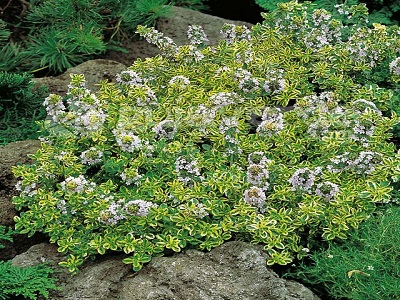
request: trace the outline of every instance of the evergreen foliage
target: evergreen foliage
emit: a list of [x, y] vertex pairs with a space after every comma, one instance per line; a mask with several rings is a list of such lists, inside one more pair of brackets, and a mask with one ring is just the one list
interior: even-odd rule
[[47, 89], [43, 87], [35, 90], [31, 75], [27, 73], [19, 74], [4, 72], [0, 72], [0, 88], [1, 92], [0, 97], [0, 144], [6, 144], [10, 142], [30, 138], [37, 138], [39, 127], [35, 122], [44, 119], [46, 115], [45, 109], [42, 104], [45, 97], [45, 93]]
[[[168, 16], [170, 11], [170, 6], [176, 2], [165, 0], [74, 0], [63, 0], [55, 1], [35, 0], [29, 2], [29, 9], [21, 24], [9, 24], [9, 27], [16, 29], [23, 28], [25, 35], [18, 44], [8, 43], [0, 53], [0, 61], [8, 63], [0, 64], [0, 70], [8, 71], [16, 68], [20, 71], [38, 72], [44, 69], [53, 74], [62, 72], [66, 69], [103, 53], [108, 49], [125, 50], [120, 47], [121, 40], [134, 38], [136, 26], [140, 24], [153, 26], [157, 18]], [[194, 8], [203, 8], [202, 1], [198, 0], [186, 0], [175, 3]], [[0, 38], [10, 32], [2, 28], [0, 23]]]

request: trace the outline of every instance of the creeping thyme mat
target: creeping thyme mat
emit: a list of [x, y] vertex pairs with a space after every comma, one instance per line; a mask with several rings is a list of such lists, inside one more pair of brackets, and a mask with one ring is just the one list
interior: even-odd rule
[[[400, 120], [393, 112], [393, 95], [400, 79], [399, 39], [398, 28], [375, 24], [370, 28], [364, 26], [367, 14], [361, 5], [351, 10], [359, 24], [344, 25], [321, 9], [310, 12], [306, 5], [291, 2], [281, 4], [271, 13], [263, 15], [266, 21], [251, 28], [226, 24], [222, 29], [223, 38], [216, 47], [207, 46], [207, 37], [200, 26], [190, 26], [188, 31], [189, 45], [179, 46], [155, 29], [139, 26], [138, 33], [160, 48], [162, 55], [138, 61], [117, 76], [117, 83], [100, 82], [100, 92], [95, 94], [86, 88], [84, 75], [72, 75], [67, 97], [51, 94], [44, 102], [49, 119], [44, 125], [50, 135], [42, 139], [41, 149], [32, 156], [33, 164], [14, 167], [20, 193], [13, 201], [21, 213], [16, 219], [16, 228], [23, 233], [45, 232], [67, 257], [61, 264], [74, 273], [92, 255], [121, 250], [130, 256], [123, 260], [137, 271], [153, 257], [170, 250], [178, 252], [187, 247], [209, 250], [236, 236], [262, 244], [269, 255], [267, 264], [288, 264], [305, 256], [312, 247], [312, 239], [344, 239], [351, 228], [355, 228], [374, 212], [376, 203], [391, 202], [392, 184], [399, 179], [400, 161], [394, 145], [389, 142], [391, 128]], [[293, 110], [280, 109], [292, 104]]]

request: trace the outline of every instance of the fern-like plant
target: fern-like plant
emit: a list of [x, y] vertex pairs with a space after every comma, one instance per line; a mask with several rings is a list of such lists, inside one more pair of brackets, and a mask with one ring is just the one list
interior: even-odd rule
[[42, 295], [47, 299], [49, 296], [49, 290], [56, 290], [60, 289], [55, 285], [57, 279], [49, 277], [53, 274], [53, 270], [44, 264], [41, 264], [37, 266], [20, 268], [12, 265], [11, 261], [0, 261], [0, 300], [13, 299], [9, 296], [22, 296], [28, 299], [37, 299], [37, 295]]
[[[49, 290], [56, 290], [60, 289], [55, 285], [57, 279], [49, 277], [53, 274], [53, 270], [44, 264], [32, 267], [28, 267], [22, 268], [12, 265], [11, 261], [0, 261], [0, 300], [13, 299], [9, 296], [22, 296], [26, 299], [37, 299], [37, 295], [42, 295], [47, 299], [49, 295]], [[17, 232], [0, 224], [0, 249], [4, 248], [4, 244], [1, 244], [1, 240], [5, 240], [11, 242], [13, 242], [12, 235]]]

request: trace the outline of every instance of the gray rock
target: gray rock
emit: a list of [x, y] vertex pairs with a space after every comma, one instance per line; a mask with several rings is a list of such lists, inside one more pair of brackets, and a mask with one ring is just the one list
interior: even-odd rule
[[20, 266], [30, 266], [42, 262], [48, 262], [58, 270], [57, 275], [62, 283], [62, 291], [52, 292], [50, 299], [77, 299], [104, 300], [108, 299], [131, 300], [256, 300], [318, 300], [319, 298], [301, 284], [279, 278], [273, 271], [266, 267], [267, 254], [263, 251], [262, 246], [232, 240], [207, 253], [195, 250], [187, 250], [169, 257], [156, 257], [140, 271], [135, 273], [127, 266], [122, 263], [123, 255], [103, 257], [98, 261], [90, 261], [74, 276], [69, 275], [56, 264], [63, 259], [54, 245], [42, 244], [33, 246], [27, 252], [17, 256], [13, 260], [13, 264]]
[[108, 80], [110, 83], [115, 79], [115, 75], [126, 69], [127, 66], [121, 63], [115, 61], [104, 59], [96, 59], [87, 61], [75, 67], [69, 69], [61, 75], [33, 79], [37, 86], [43, 85], [48, 87], [50, 93], [63, 95], [67, 92], [70, 81], [70, 74], [84, 74], [85, 76], [87, 88], [92, 91], [96, 91], [100, 88], [98, 85], [100, 81]]
[[[188, 44], [187, 31], [189, 25], [201, 25], [203, 28], [209, 39], [209, 45], [216, 45], [222, 37], [220, 31], [223, 25], [227, 23], [238, 25], [245, 25], [250, 28], [253, 24], [241, 21], [234, 21], [206, 14], [186, 8], [172, 6], [171, 9], [171, 17], [158, 19], [156, 26], [156, 29], [173, 39], [177, 45], [181, 45]], [[140, 40], [138, 41], [127, 41], [123, 43], [123, 47], [128, 50], [128, 53], [122, 53], [118, 51], [110, 51], [105, 54], [104, 57], [111, 60], [114, 60], [129, 66], [138, 58], [143, 59], [160, 54], [158, 48], [144, 40]]]
[[267, 254], [262, 250], [262, 246], [236, 241], [226, 243], [207, 253], [194, 250], [188, 250], [174, 256], [156, 258], [133, 278], [127, 278], [121, 282], [121, 289], [120, 300], [154, 300], [158, 299], [179, 300], [251, 300], [255, 299], [274, 300], [291, 300], [300, 299], [304, 300], [319, 299], [310, 291], [303, 286], [280, 278], [271, 270], [266, 267]]

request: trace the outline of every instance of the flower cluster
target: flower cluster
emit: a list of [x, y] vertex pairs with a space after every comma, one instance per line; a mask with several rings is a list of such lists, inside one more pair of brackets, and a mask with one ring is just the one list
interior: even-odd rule
[[244, 198], [245, 202], [252, 206], [253, 206], [257, 207], [260, 212], [263, 213], [265, 212], [265, 207], [264, 207], [266, 199], [266, 195], [263, 189], [260, 188], [255, 186], [253, 186], [249, 189], [245, 190], [244, 194]]
[[131, 167], [133, 168], [126, 168], [120, 175], [121, 178], [125, 183], [128, 186], [133, 184], [136, 185], [136, 186], [140, 184], [140, 180], [143, 176], [139, 174], [137, 168], [135, 168]]
[[283, 78], [284, 72], [282, 69], [271, 69], [266, 72], [265, 76], [266, 78], [263, 83], [263, 87], [266, 93], [276, 94], [277, 93], [282, 92], [285, 88], [285, 79]]
[[312, 170], [308, 168], [301, 168], [297, 170], [296, 170], [292, 176], [290, 177], [289, 182], [292, 186], [293, 191], [294, 190], [299, 190], [309, 193], [307, 194], [311, 194], [313, 190], [311, 189], [313, 188], [315, 183], [316, 177], [321, 171], [321, 169]]
[[130, 70], [125, 70], [127, 71], [123, 71], [116, 75], [116, 82], [126, 85], [140, 85], [145, 83], [145, 81], [142, 77], [142, 75], [138, 72], [137, 72]]
[[188, 29], [187, 34], [189, 40], [192, 45], [205, 45], [207, 44], [209, 40], [202, 27], [198, 25], [189, 25]]
[[396, 59], [392, 61], [389, 65], [390, 72], [394, 74], [395, 75], [396, 75], [400, 76], [400, 57], [397, 57]]
[[216, 110], [220, 109], [227, 106], [239, 103], [242, 103], [244, 100], [237, 93], [233, 92], [220, 92], [211, 96], [210, 95], [210, 100], [215, 107], [213, 108]]
[[142, 142], [140, 138], [132, 132], [126, 129], [121, 126], [116, 128], [112, 132], [118, 145], [121, 147], [122, 151], [133, 152], [138, 149], [142, 146]]
[[331, 172], [336, 173], [348, 171], [352, 171], [359, 175], [366, 174], [370, 174], [375, 171], [375, 166], [380, 163], [382, 159], [380, 154], [376, 152], [372, 151], [362, 151], [356, 157], [348, 152], [346, 152], [331, 159], [331, 164], [327, 166], [327, 170]]
[[83, 151], [80, 156], [82, 164], [90, 165], [94, 165], [100, 163], [102, 160], [103, 156], [103, 152], [94, 147], [92, 147], [87, 150]]
[[240, 142], [235, 136], [239, 132], [238, 125], [239, 127], [238, 119], [235, 117], [224, 117], [221, 121], [219, 128], [220, 133], [222, 133], [226, 142], [227, 147], [226, 150], [226, 154], [230, 155], [234, 155], [242, 152], [242, 149], [238, 146]]
[[21, 193], [21, 194], [26, 195], [30, 197], [34, 196], [37, 192], [37, 184], [34, 182], [28, 185], [24, 185], [22, 180], [18, 180], [15, 186], [15, 189]]
[[156, 136], [154, 136], [158, 139], [164, 138], [165, 139], [173, 139], [177, 131], [177, 128], [175, 122], [171, 120], [164, 120], [160, 122], [159, 122], [156, 127], [153, 128], [153, 132], [155, 132]]
[[265, 108], [261, 117], [261, 122], [257, 128], [256, 132], [260, 135], [265, 136], [270, 136], [278, 133], [284, 129], [284, 122], [283, 115], [280, 109], [278, 108], [274, 108], [268, 107], [266, 108]]
[[362, 120], [358, 119], [360, 120], [354, 120], [352, 129], [353, 133], [350, 135], [350, 139], [357, 142], [361, 142], [361, 143], [364, 147], [368, 147], [370, 138], [374, 133], [375, 127], [373, 123], [369, 120]]
[[49, 96], [45, 98], [43, 104], [45, 107], [48, 117], [50, 117], [51, 118], [53, 122], [58, 123], [61, 119], [61, 115], [62, 117], [65, 113], [66, 108], [62, 100], [61, 96], [53, 94], [50, 94]]
[[165, 56], [170, 57], [175, 55], [178, 51], [178, 47], [172, 39], [168, 37], [165, 37], [164, 34], [155, 29], [154, 28], [150, 30], [146, 30], [146, 28], [142, 26], [138, 26], [137, 31], [137, 32], [142, 34], [142, 35], [146, 40], [148, 42], [155, 45], [162, 51]]
[[97, 185], [93, 182], [89, 182], [83, 175], [79, 175], [78, 177], [71, 177], [73, 176], [68, 177], [63, 181], [60, 184], [61, 188], [64, 192], [73, 193], [80, 193], [93, 191], [96, 186]]
[[333, 199], [339, 192], [339, 186], [329, 181], [324, 181], [326, 182], [319, 183], [316, 188], [315, 190], [315, 194], [318, 196], [322, 197], [326, 200], [329, 201]]
[[329, 181], [324, 181], [320, 183], [316, 184], [317, 178], [322, 172], [322, 167], [317, 167], [313, 170], [307, 168], [303, 168], [299, 169], [293, 174], [289, 180], [289, 182], [292, 186], [292, 189], [296, 191], [301, 191], [310, 194], [314, 193], [314, 194], [323, 198], [328, 201], [332, 200], [339, 192], [339, 186], [336, 184]]
[[130, 216], [134, 216], [145, 217], [149, 212], [151, 207], [157, 207], [158, 205], [152, 202], [139, 199], [126, 201], [125, 199], [119, 199], [115, 201], [113, 195], [105, 198], [109, 203], [108, 208], [100, 212], [98, 217], [98, 221], [105, 224], [110, 225], [116, 225], [119, 221], [127, 219]]
[[127, 214], [135, 216], [144, 217], [148, 214], [151, 208], [155, 208], [159, 206], [157, 204], [152, 202], [139, 199], [137, 200], [131, 200], [127, 202], [124, 206], [124, 210], [125, 210]]
[[207, 208], [204, 204], [200, 203], [195, 199], [192, 199], [183, 204], [179, 205], [178, 207], [182, 214], [187, 217], [194, 217], [200, 219], [202, 219], [210, 215]]
[[304, 38], [303, 41], [307, 48], [315, 50], [315, 49], [319, 49], [325, 46], [334, 44], [341, 41], [341, 35], [342, 25], [335, 20], [331, 20], [332, 16], [324, 9], [316, 9], [312, 15], [312, 24], [304, 34]]
[[239, 26], [232, 24], [224, 24], [220, 32], [223, 36], [226, 41], [230, 44], [234, 43], [235, 41], [246, 40], [250, 40], [251, 38], [251, 33], [249, 29], [245, 25]]
[[194, 181], [198, 181], [198, 180], [202, 181], [204, 178], [201, 174], [198, 165], [197, 161], [193, 159], [189, 159], [185, 157], [181, 156], [180, 155], [175, 162], [175, 170], [177, 174], [178, 178], [178, 180], [182, 182], [186, 185], [190, 186], [192, 185]]
[[70, 84], [67, 94], [66, 101], [67, 106], [65, 106], [60, 96], [52, 95], [46, 98], [43, 104], [46, 106], [46, 110], [48, 114], [52, 119], [52, 121], [73, 128], [75, 134], [86, 136], [98, 131], [101, 128], [105, 121], [107, 116], [102, 107], [103, 104], [99, 101], [95, 95], [85, 88], [84, 76], [81, 76], [74, 82]]
[[189, 85], [190, 85], [190, 81], [187, 77], [179, 75], [177, 76], [172, 77], [168, 83], [169, 85], [179, 87], [181, 89], [183, 89]]
[[207, 128], [214, 120], [216, 116], [216, 112], [215, 108], [210, 108], [204, 105], [205, 104], [200, 104], [193, 114], [192, 119], [194, 124], [197, 124], [198, 128], [199, 131], [205, 134], [209, 133], [208, 132]]
[[260, 90], [260, 83], [258, 79], [254, 78], [252, 74], [248, 71], [243, 69], [238, 69], [235, 74], [236, 79], [238, 82], [238, 86], [241, 91], [246, 94], [250, 93], [254, 93]]

